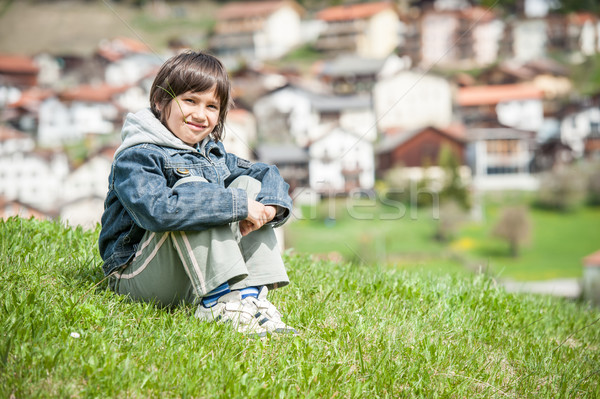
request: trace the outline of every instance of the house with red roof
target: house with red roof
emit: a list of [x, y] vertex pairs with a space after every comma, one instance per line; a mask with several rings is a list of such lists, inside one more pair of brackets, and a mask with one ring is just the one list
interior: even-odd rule
[[544, 119], [544, 113], [543, 104], [544, 92], [535, 85], [528, 83], [520, 83], [516, 84], [470, 86], [458, 88], [455, 94], [455, 102], [464, 123], [469, 126], [491, 124], [499, 124], [520, 129], [538, 131], [542, 126]]
[[567, 36], [566, 40], [567, 48], [579, 53], [584, 56], [591, 56], [600, 52], [600, 17], [590, 13], [579, 12], [570, 14], [565, 17], [566, 27], [565, 31]]
[[242, 58], [248, 61], [274, 59], [282, 56], [301, 43], [301, 18], [304, 12], [303, 8], [295, 1], [283, 0], [259, 1], [229, 2], [219, 9], [216, 16], [216, 23], [213, 36], [209, 39], [209, 47], [211, 51], [222, 58]]
[[537, 179], [532, 175], [532, 164], [537, 146], [536, 137], [544, 122], [543, 100], [544, 92], [528, 82], [518, 84], [473, 86], [459, 88], [455, 95], [455, 103], [459, 114], [466, 126], [467, 152], [467, 161], [473, 172], [474, 177], [473, 182], [476, 188], [484, 190], [517, 189], [522, 190], [535, 190], [538, 185]]
[[316, 13], [316, 19], [326, 22], [326, 27], [315, 42], [315, 47], [326, 54], [354, 54], [367, 58], [384, 58], [394, 52], [400, 43], [399, 33], [401, 24], [398, 10], [394, 3], [386, 1], [379, 2], [348, 4], [326, 8]]
[[37, 76], [39, 72], [39, 68], [33, 59], [29, 57], [21, 55], [4, 54], [0, 54], [0, 86], [12, 86], [20, 88], [29, 88], [37, 85]]
[[25, 152], [33, 150], [35, 147], [35, 139], [30, 135], [5, 125], [0, 125], [0, 156], [8, 155], [15, 152]]
[[115, 37], [117, 38], [102, 40], [99, 45], [96, 54], [110, 62], [114, 62], [119, 60], [126, 56], [133, 54], [143, 54], [152, 52], [149, 46], [140, 40], [129, 37]]
[[117, 87], [104, 84], [96, 85], [81, 85], [61, 92], [43, 101], [39, 107], [38, 138], [39, 145], [53, 147], [62, 145], [67, 142], [79, 140], [90, 134], [103, 135], [113, 133], [118, 130], [118, 126], [121, 122], [122, 114], [114, 98], [130, 88], [126, 86]]
[[17, 200], [8, 200], [0, 195], [0, 220], [5, 220], [11, 217], [19, 217], [27, 219], [32, 218], [32, 217], [39, 220], [45, 220], [53, 218], [53, 214], [40, 210], [30, 205], [21, 202]]

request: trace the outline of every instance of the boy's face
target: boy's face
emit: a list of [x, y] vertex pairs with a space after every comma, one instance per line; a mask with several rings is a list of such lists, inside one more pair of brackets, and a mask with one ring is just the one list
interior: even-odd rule
[[220, 103], [215, 91], [215, 86], [211, 90], [203, 92], [187, 92], [180, 95], [170, 101], [165, 110], [160, 110], [167, 113], [166, 122], [168, 129], [177, 137], [187, 144], [193, 146], [200, 142], [212, 132], [219, 121], [220, 109]]

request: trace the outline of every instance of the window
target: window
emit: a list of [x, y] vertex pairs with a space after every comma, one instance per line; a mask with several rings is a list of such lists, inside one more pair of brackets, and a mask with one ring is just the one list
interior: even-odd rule
[[487, 153], [495, 155], [513, 155], [517, 154], [518, 150], [518, 140], [513, 140], [499, 139], [497, 140], [489, 140], [486, 142], [487, 146]]

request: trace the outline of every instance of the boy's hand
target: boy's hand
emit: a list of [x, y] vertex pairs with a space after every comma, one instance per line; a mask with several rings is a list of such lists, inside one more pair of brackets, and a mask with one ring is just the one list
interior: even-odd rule
[[276, 207], [269, 205], [266, 206], [254, 200], [248, 199], [248, 215], [246, 219], [240, 221], [239, 226], [242, 236], [245, 236], [251, 232], [259, 229], [274, 218], [276, 214]]

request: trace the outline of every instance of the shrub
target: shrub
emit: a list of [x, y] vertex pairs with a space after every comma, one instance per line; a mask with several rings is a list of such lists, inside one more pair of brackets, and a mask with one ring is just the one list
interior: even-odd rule
[[492, 233], [495, 236], [505, 240], [509, 243], [510, 251], [511, 256], [516, 257], [519, 255], [519, 250], [522, 245], [530, 239], [532, 225], [529, 216], [527, 209], [523, 206], [517, 206], [513, 207], [506, 207], [502, 209], [500, 218], [494, 227]]
[[576, 165], [572, 165], [559, 168], [550, 172], [542, 174], [540, 180], [540, 186], [536, 202], [536, 205], [543, 208], [547, 208], [565, 212], [574, 210], [583, 204], [586, 196], [587, 186], [587, 178], [585, 173]]

